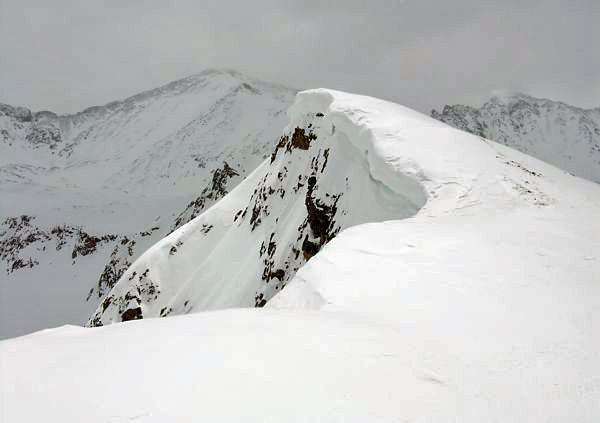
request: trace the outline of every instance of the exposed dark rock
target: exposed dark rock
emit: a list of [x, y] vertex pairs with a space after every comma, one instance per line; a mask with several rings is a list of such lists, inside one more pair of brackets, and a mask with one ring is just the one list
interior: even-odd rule
[[126, 303], [130, 302], [134, 302], [138, 304], [138, 305], [142, 303], [138, 295], [139, 294], [139, 290], [135, 289], [136, 292], [134, 294], [133, 290], [128, 291], [123, 298], [124, 302]]
[[265, 294], [261, 293], [256, 296], [255, 297], [255, 307], [260, 308], [260, 307], [264, 307], [266, 305], [267, 301], [264, 297], [264, 295]]
[[22, 107], [14, 107], [6, 104], [0, 103], [0, 113], [6, 116], [11, 117], [21, 122], [32, 122], [32, 113], [29, 109]]
[[124, 312], [121, 315], [121, 320], [124, 321], [136, 320], [143, 319], [142, 311], [141, 307], [135, 307], [137, 308], [128, 309]]
[[[295, 193], [306, 187], [305, 205], [306, 209], [306, 220], [299, 226], [297, 239], [289, 244], [278, 246], [275, 233], [271, 233], [270, 237], [262, 242], [259, 251], [259, 256], [263, 263], [262, 279], [265, 283], [265, 288], [255, 296], [255, 306], [262, 307], [275, 291], [281, 289], [303, 263], [314, 255], [340, 231], [334, 220], [337, 210], [337, 202], [341, 194], [324, 193], [323, 200], [317, 198], [317, 174], [323, 173], [331, 156], [331, 150], [327, 148], [313, 156], [309, 162], [312, 173], [308, 176], [301, 174], [297, 176], [297, 181], [293, 187]], [[248, 222], [252, 231], [268, 216], [273, 196], [277, 194], [282, 199], [285, 195], [284, 187], [288, 174], [288, 167], [280, 164], [264, 177], [252, 194], [249, 205], [244, 211], [238, 211], [234, 220], [243, 219], [248, 208], [252, 211]], [[281, 137], [271, 157], [271, 163], [275, 162], [279, 150], [284, 149], [285, 153], [294, 154], [294, 150], [309, 150], [311, 143], [318, 138], [312, 131], [296, 127], [292, 135], [285, 135]], [[269, 283], [274, 280], [278, 282], [274, 284]], [[272, 175], [277, 176], [274, 182]]]
[[291, 138], [291, 142], [288, 145], [288, 150], [290, 149], [297, 148], [303, 150], [308, 150], [312, 141], [317, 139], [316, 135], [312, 131], [307, 135], [304, 129], [296, 127], [294, 133]]
[[285, 270], [281, 269], [277, 269], [276, 271], [270, 273], [268, 279], [270, 280], [274, 278], [278, 279], [279, 281], [283, 281], [285, 276]]
[[75, 259], [78, 255], [85, 256], [92, 253], [96, 251], [97, 247], [104, 243], [111, 241], [115, 241], [117, 238], [117, 236], [112, 234], [104, 235], [100, 237], [88, 234], [79, 228], [79, 237], [78, 241], [74, 247], [72, 253], [72, 258]]
[[218, 200], [225, 196], [228, 192], [226, 188], [229, 180], [234, 177], [240, 174], [225, 161], [222, 168], [215, 169], [212, 174], [211, 182], [204, 188], [199, 196], [188, 204], [184, 210], [177, 217], [174, 224], [171, 229], [170, 233], [192, 220], [199, 215], [208, 207]]
[[[531, 176], [539, 177], [543, 175], [542, 174], [538, 172], [533, 171], [527, 168], [520, 163], [516, 161], [512, 160], [508, 160], [504, 162], [507, 165], [519, 168], [521, 170]], [[500, 155], [495, 157], [500, 158]]]
[[327, 164], [329, 156], [329, 153], [330, 149], [328, 148], [324, 150], [324, 157], [325, 159], [321, 169], [321, 172], [322, 174]]
[[252, 215], [250, 220], [250, 224], [253, 230], [261, 223], [260, 214], [261, 208], [263, 207], [255, 205], [252, 211]]
[[135, 240], [131, 240], [128, 244], [128, 246], [127, 251], [129, 256], [132, 257], [134, 253], [133, 249], [136, 244], [136, 242]]
[[0, 259], [7, 263], [7, 273], [27, 267], [32, 267], [40, 263], [32, 257], [23, 257], [25, 249], [31, 247], [40, 252], [46, 251], [46, 244], [54, 242], [56, 251], [61, 250], [69, 241], [74, 243], [72, 258], [82, 255], [86, 255], [95, 251], [99, 244], [116, 240], [116, 236], [110, 234], [99, 236], [89, 234], [79, 228], [63, 225], [54, 226], [50, 229], [42, 228], [32, 223], [35, 217], [25, 215], [17, 217], [9, 217], [0, 223]]
[[434, 110], [431, 111], [431, 116], [436, 119], [478, 136], [486, 138], [487, 126], [481, 120], [481, 114], [479, 110], [469, 106], [457, 105], [453, 106], [445, 105], [441, 113]]
[[107, 309], [110, 304], [112, 300], [112, 297], [106, 297], [103, 301], [101, 305], [102, 307], [103, 312]]
[[[291, 185], [296, 193], [302, 189], [306, 189], [304, 203], [306, 210], [305, 220], [298, 227], [297, 237], [293, 236], [288, 243], [279, 245], [276, 229], [261, 243], [258, 253], [263, 266], [262, 271], [263, 288], [259, 289], [255, 297], [255, 307], [263, 307], [276, 291], [282, 289], [300, 267], [337, 234], [340, 228], [335, 221], [338, 200], [342, 194], [318, 192], [318, 175], [324, 172], [332, 153], [329, 148], [317, 151], [306, 157], [304, 152], [310, 149], [317, 136], [311, 129], [296, 127], [292, 133], [281, 137], [271, 157], [272, 164], [279, 160], [261, 179], [254, 190], [246, 207], [235, 211], [233, 218], [239, 225], [247, 224], [252, 231], [265, 222], [273, 210], [280, 210], [274, 207], [286, 195], [284, 187], [288, 187], [288, 164], [280, 154], [290, 154], [289, 163], [293, 160], [293, 155], [300, 154], [305, 156], [302, 160], [309, 159], [310, 169], [306, 174], [293, 175], [298, 181], [293, 181]], [[129, 291], [117, 303], [113, 302], [106, 314], [112, 316], [120, 316], [127, 311], [158, 300], [160, 292], [159, 287], [150, 277], [148, 269], [139, 275], [130, 274]], [[220, 196], [226, 194], [225, 182], [230, 177], [238, 174], [225, 162], [224, 168], [213, 173], [212, 184], [206, 187], [202, 195], [189, 205], [185, 217], [182, 213], [175, 226], [185, 223], [194, 217], [196, 207], [205, 208], [208, 199], [216, 200]], [[187, 313], [194, 307], [187, 299], [182, 306], [177, 306], [177, 312]], [[207, 233], [214, 227], [209, 223], [203, 223], [198, 231]], [[180, 247], [176, 244], [167, 247], [170, 255], [177, 254]], [[160, 316], [164, 316], [172, 312], [170, 307], [165, 306], [160, 309]], [[276, 216], [272, 221], [279, 225], [279, 220]], [[100, 320], [104, 311], [100, 310]], [[112, 311], [108, 311], [112, 307], [117, 307]], [[96, 315], [89, 322], [95, 321]]]
[[34, 260], [30, 257], [28, 260], [24, 261], [24, 260], [19, 258], [12, 263], [12, 266], [11, 271], [14, 271], [23, 268], [31, 268], [40, 263], [36, 260]]
[[234, 218], [234, 222], [237, 221], [237, 220], [240, 216], [242, 214], [243, 210], [239, 210], [235, 215]]
[[96, 326], [102, 323], [102, 315], [112, 309], [118, 317], [119, 315], [121, 321], [140, 319], [142, 318], [141, 309], [141, 304], [149, 304], [157, 300], [160, 294], [159, 286], [149, 277], [149, 269], [145, 269], [140, 275], [134, 270], [129, 277], [129, 281], [134, 281], [133, 285], [122, 297], [115, 297], [111, 296], [103, 301], [101, 309], [96, 311], [89, 321], [89, 325]]
[[58, 240], [56, 247], [57, 251], [62, 249], [62, 247], [67, 243], [67, 238], [72, 237], [75, 231], [71, 228], [65, 225], [60, 225], [55, 227], [51, 230], [51, 234], [55, 236]]
[[313, 199], [313, 193], [316, 183], [316, 176], [311, 176], [308, 180], [308, 187], [305, 199], [305, 203], [307, 211], [307, 217], [313, 236], [319, 238], [319, 242], [321, 246], [326, 243], [336, 235], [332, 232], [333, 222], [334, 224], [333, 218], [337, 211], [336, 205], [340, 195], [334, 196], [334, 201], [332, 205], [327, 205], [321, 202], [317, 199]]
[[62, 140], [61, 132], [59, 128], [49, 124], [44, 125], [36, 125], [32, 126], [30, 132], [26, 136], [26, 140], [34, 146], [45, 145], [51, 149], [55, 149]]
[[269, 162], [273, 163], [277, 155], [278, 150], [284, 147], [285, 147], [288, 142], [289, 138], [287, 135], [285, 135], [281, 137], [277, 145], [276, 146], [274, 151], [271, 156], [271, 161]]
[[306, 235], [302, 244], [302, 249], [304, 260], [307, 261], [312, 257], [319, 251], [320, 247], [321, 246], [317, 243], [308, 240], [308, 235]]
[[87, 325], [87, 326], [92, 327], [102, 327], [103, 325], [100, 314], [96, 314], [90, 319]]
[[87, 299], [89, 301], [94, 293], [94, 291], [97, 291], [97, 298], [101, 298], [113, 288], [131, 264], [131, 259], [134, 253], [133, 249], [136, 243], [136, 241], [124, 236], [121, 240], [117, 242], [112, 252], [108, 262], [106, 264], [100, 276], [96, 287], [91, 289]]
[[174, 244], [176, 245], [172, 245], [169, 251], [170, 256], [171, 255], [173, 255], [178, 251], [178, 247], [181, 247], [183, 244], [184, 243], [180, 240], [179, 240]]
[[282, 136], [276, 146], [274, 151], [271, 155], [271, 164], [275, 161], [279, 150], [285, 148], [285, 152], [290, 152], [294, 149], [308, 150], [312, 141], [316, 140], [317, 136], [311, 130], [307, 135], [305, 129], [296, 127], [291, 137], [287, 135]]

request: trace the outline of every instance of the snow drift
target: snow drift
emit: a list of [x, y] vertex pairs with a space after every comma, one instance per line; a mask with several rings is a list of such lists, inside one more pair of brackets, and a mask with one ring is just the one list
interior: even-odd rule
[[593, 421], [600, 412], [599, 322], [600, 275], [600, 187], [511, 149], [455, 129], [403, 107], [372, 98], [325, 90], [300, 92], [290, 112], [290, 122], [272, 156], [219, 203], [151, 248], [123, 276], [92, 319], [97, 324], [233, 306], [266, 305], [265, 309], [224, 310], [127, 323], [91, 329], [64, 327], [0, 343], [0, 359], [4, 373], [1, 393], [3, 420], [148, 421], [244, 418], [251, 421], [364, 420], [385, 421]]

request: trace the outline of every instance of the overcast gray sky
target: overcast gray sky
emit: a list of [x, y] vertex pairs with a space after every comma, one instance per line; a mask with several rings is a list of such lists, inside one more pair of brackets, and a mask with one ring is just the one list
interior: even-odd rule
[[240, 0], [236, 1], [164, 0], [110, 0], [80, 1], [58, 0], [0, 0], [0, 102], [60, 112], [71, 112], [124, 97], [212, 67], [232, 68], [262, 79], [299, 88], [326, 87], [378, 96], [423, 110], [447, 103], [478, 103], [496, 89], [519, 90], [538, 96], [554, 98], [585, 107], [600, 106], [600, 0], [499, 0], [311, 1]]

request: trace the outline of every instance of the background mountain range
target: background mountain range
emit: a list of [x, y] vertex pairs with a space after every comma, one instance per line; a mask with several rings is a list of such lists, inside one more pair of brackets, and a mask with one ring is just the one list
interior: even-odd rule
[[[289, 122], [285, 112], [294, 100], [295, 90], [256, 80], [233, 71], [208, 70], [201, 73], [131, 97], [70, 115], [58, 115], [48, 111], [34, 112], [22, 107], [0, 105], [0, 276], [0, 337], [15, 336], [45, 327], [66, 323], [82, 323], [88, 319], [135, 260], [148, 248], [201, 213], [230, 191], [265, 160], [270, 160], [282, 138], [281, 129]], [[559, 102], [535, 98], [522, 94], [493, 97], [480, 108], [464, 105], [444, 106], [441, 112], [432, 111], [432, 116], [457, 128], [511, 147], [553, 164], [569, 172], [596, 182], [600, 181], [600, 109], [581, 109]], [[248, 291], [247, 305], [260, 305], [274, 294], [275, 284], [271, 284], [268, 292]], [[298, 184], [307, 186], [311, 163], [295, 177], [301, 178], [278, 187], [288, 191]], [[303, 262], [302, 255], [285, 276], [278, 279], [283, 285]], [[277, 278], [278, 264], [271, 257], [267, 279]], [[271, 198], [265, 208], [277, 208], [277, 200], [265, 183], [264, 188]], [[180, 312], [191, 309], [181, 300]], [[256, 264], [263, 272], [265, 265], [258, 258]], [[111, 318], [119, 320], [126, 307]], [[346, 189], [341, 187], [330, 195], [338, 195]], [[294, 137], [294, 128], [290, 128], [288, 141]], [[318, 160], [326, 161], [321, 150]], [[272, 160], [282, 161], [281, 153]], [[353, 208], [347, 204], [345, 214]], [[303, 250], [301, 241], [296, 249]]]
[[457, 128], [485, 138], [493, 140], [538, 158], [579, 176], [600, 183], [600, 107], [589, 109], [578, 108], [558, 101], [536, 98], [520, 93], [494, 96], [478, 108], [466, 105], [447, 105], [439, 112], [433, 109], [431, 116]]

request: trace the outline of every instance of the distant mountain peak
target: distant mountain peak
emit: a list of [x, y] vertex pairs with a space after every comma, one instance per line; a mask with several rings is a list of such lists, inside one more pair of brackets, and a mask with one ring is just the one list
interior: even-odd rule
[[234, 69], [230, 68], [225, 68], [211, 67], [203, 70], [197, 73], [190, 75], [189, 78], [199, 77], [216, 76], [221, 75], [230, 76], [237, 79], [244, 80], [248, 78], [248, 76]]
[[600, 108], [592, 109], [584, 109], [558, 101], [535, 97], [519, 92], [497, 91], [480, 108], [459, 104], [443, 106], [441, 113], [432, 109], [431, 116], [459, 129], [502, 143], [555, 165], [569, 172], [600, 183]]
[[522, 92], [509, 90], [493, 90], [489, 101], [502, 104], [507, 104], [519, 100], [524, 100], [528, 101], [533, 100], [540, 100], [533, 97]]
[[89, 106], [78, 112], [62, 114], [58, 114], [49, 110], [33, 111], [26, 107], [14, 106], [0, 102], [0, 114], [9, 115], [21, 119], [31, 119], [31, 117], [40, 116], [55, 118], [63, 117], [67, 118], [107, 112], [117, 109], [124, 104], [140, 101], [152, 96], [170, 94], [176, 95], [201, 90], [210, 85], [216, 88], [220, 86], [224, 89], [244, 89], [259, 95], [265, 89], [276, 91], [280, 90], [296, 93], [297, 89], [274, 83], [268, 82], [229, 68], [208, 68], [199, 72], [177, 79], [154, 88], [149, 89], [119, 100], [115, 100], [105, 104]]

